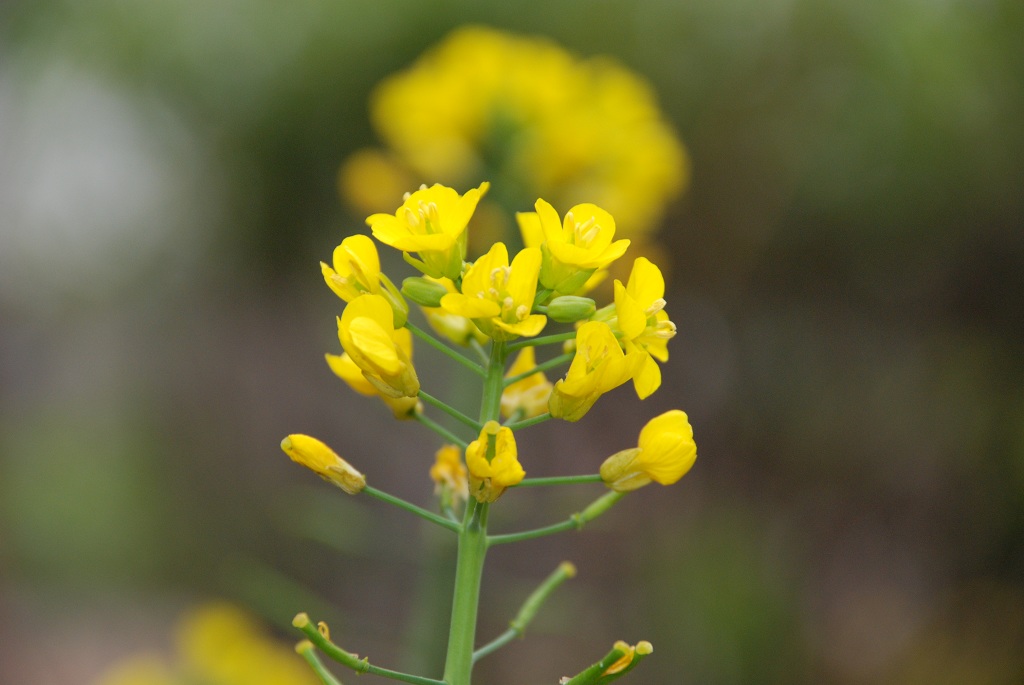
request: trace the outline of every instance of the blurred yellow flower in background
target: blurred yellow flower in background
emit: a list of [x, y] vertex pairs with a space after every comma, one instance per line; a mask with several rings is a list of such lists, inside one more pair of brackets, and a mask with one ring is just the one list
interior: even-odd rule
[[370, 159], [375, 173], [362, 176], [342, 170], [342, 187], [349, 201], [367, 212], [386, 208], [361, 204], [378, 196], [372, 188], [361, 188], [360, 177], [369, 185], [389, 176], [383, 169], [391, 159], [396, 167], [392, 179], [411, 174], [425, 181], [457, 186], [473, 185], [486, 178], [502, 179], [502, 202], [508, 211], [522, 210], [542, 195], [561, 207], [591, 201], [617, 217], [621, 236], [638, 238], [648, 234], [658, 225], [667, 203], [681, 192], [689, 179], [686, 152], [662, 113], [648, 82], [609, 57], [578, 58], [546, 38], [518, 36], [486, 27], [472, 26], [456, 30], [407, 69], [380, 82], [371, 99], [371, 121], [391, 155], [357, 151], [350, 163], [365, 167]]
[[318, 685], [319, 679], [294, 652], [290, 645], [280, 644], [268, 637], [255, 619], [243, 610], [228, 603], [214, 602], [199, 607], [185, 614], [179, 621], [176, 631], [176, 657], [169, 661], [154, 653], [132, 656], [115, 665], [96, 681], [96, 685], [251, 685]]

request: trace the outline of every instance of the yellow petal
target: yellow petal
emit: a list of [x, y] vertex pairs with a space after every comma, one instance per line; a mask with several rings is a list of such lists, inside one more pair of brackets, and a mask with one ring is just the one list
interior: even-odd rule
[[357, 317], [350, 322], [348, 331], [352, 344], [355, 348], [350, 354], [356, 352], [369, 360], [384, 373], [389, 375], [398, 374], [402, 369], [402, 363], [399, 358], [393, 341], [388, 332], [375, 321], [367, 317]]
[[647, 316], [643, 308], [627, 291], [620, 281], [614, 280], [614, 296], [616, 312], [618, 319], [618, 327], [628, 340], [633, 340], [642, 334], [647, 324]]

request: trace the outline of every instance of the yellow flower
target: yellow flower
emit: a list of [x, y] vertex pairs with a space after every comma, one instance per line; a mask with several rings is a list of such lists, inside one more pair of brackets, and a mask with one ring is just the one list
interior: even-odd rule
[[[361, 370], [347, 353], [340, 355], [325, 354], [325, 358], [332, 372], [346, 383], [355, 391], [366, 396], [377, 396], [390, 408], [397, 419], [412, 419], [422, 408], [422, 404], [417, 397], [402, 397], [396, 398], [380, 393], [376, 386], [369, 382], [363, 374]], [[394, 335], [399, 345], [411, 360], [412, 354], [412, 344], [411, 335], [407, 329], [397, 329]]]
[[385, 274], [381, 273], [378, 253], [372, 240], [365, 235], [357, 234], [346, 238], [335, 249], [333, 255], [333, 268], [321, 261], [321, 270], [326, 283], [344, 302], [349, 302], [364, 294], [376, 294], [384, 297], [392, 308], [395, 326], [403, 326], [408, 316], [408, 306], [401, 294]]
[[315, 438], [300, 434], [293, 434], [286, 437], [281, 444], [282, 450], [294, 461], [310, 469], [326, 480], [333, 483], [349, 494], [358, 494], [366, 485], [365, 476], [342, 459], [325, 444]]
[[[469, 345], [474, 340], [482, 344], [490, 338], [476, 326], [472, 320], [463, 316], [452, 314], [439, 307], [421, 307], [428, 322], [435, 331], [455, 343], [464, 346]], [[459, 293], [450, 279], [442, 278], [436, 280], [445, 287], [448, 293]]]
[[392, 308], [383, 297], [376, 295], [364, 295], [353, 300], [338, 319], [339, 338], [343, 348], [362, 371], [365, 378], [383, 395], [395, 398], [416, 396], [419, 391], [419, 382], [409, 355], [404, 348], [405, 342], [400, 342], [405, 335], [394, 328]]
[[[541, 370], [507, 386], [502, 393], [501, 402], [501, 411], [504, 418], [509, 418], [521, 411], [521, 419], [535, 417], [547, 411], [549, 398], [552, 391], [552, 385]], [[526, 347], [519, 353], [506, 375], [506, 379], [525, 373], [536, 367], [534, 347]]]
[[526, 248], [517, 253], [510, 266], [506, 246], [498, 241], [469, 268], [462, 280], [461, 293], [451, 293], [442, 297], [441, 306], [447, 312], [474, 320], [479, 328], [495, 340], [507, 340], [520, 336], [535, 336], [545, 327], [547, 318], [540, 314], [531, 314], [541, 262], [541, 252], [535, 248]]
[[436, 492], [443, 497], [447, 495], [453, 505], [468, 498], [468, 481], [466, 467], [462, 464], [462, 451], [455, 445], [444, 445], [437, 452], [435, 456], [435, 464], [430, 468], [429, 475], [436, 485]]
[[407, 253], [418, 253], [419, 261], [406, 257], [426, 274], [435, 277], [445, 276], [454, 280], [461, 275], [466, 249], [466, 229], [479, 200], [490, 186], [484, 181], [478, 188], [472, 189], [461, 196], [452, 188], [438, 184], [428, 188], [424, 186], [415, 192], [407, 195], [402, 205], [394, 215], [381, 213], [371, 215], [366, 221], [375, 237], [383, 243]]
[[518, 484], [526, 475], [517, 458], [517, 447], [511, 428], [501, 426], [495, 421], [488, 421], [483, 427], [477, 440], [470, 443], [466, 450], [466, 463], [470, 476], [470, 491], [479, 502], [494, 502], [507, 487]]
[[623, 334], [623, 340], [627, 350], [637, 350], [642, 356], [643, 362], [633, 379], [636, 392], [640, 399], [645, 399], [661, 386], [661, 371], [654, 359], [664, 362], [668, 359], [667, 341], [676, 335], [676, 326], [669, 319], [664, 307], [666, 303], [664, 299], [665, 284], [660, 269], [644, 257], [636, 259], [626, 286], [616, 279], [614, 286], [614, 294], [617, 325]]
[[586, 414], [600, 396], [624, 383], [634, 375], [644, 359], [635, 351], [624, 353], [609, 325], [599, 321], [591, 321], [583, 324], [578, 330], [575, 341], [576, 351], [565, 378], [556, 382], [549, 401], [549, 411], [553, 417], [575, 422]]
[[365, 293], [380, 294], [380, 264], [377, 251], [373, 241], [367, 236], [359, 234], [347, 237], [335, 249], [333, 255], [333, 268], [321, 261], [321, 268], [326, 284], [346, 303]]
[[615, 233], [615, 220], [609, 213], [594, 204], [579, 204], [571, 208], [562, 221], [553, 207], [541, 198], [535, 203], [536, 213], [518, 213], [517, 217], [522, 233], [536, 240], [537, 223], [543, 236], [542, 250], [543, 260], [539, 279], [543, 286], [560, 294], [569, 295], [579, 293], [596, 270], [604, 268], [623, 255], [630, 244], [629, 240], [613, 241]]
[[483, 27], [463, 27], [429, 50], [409, 68], [384, 80], [373, 93], [371, 104], [372, 123], [389, 148], [421, 178], [436, 179], [446, 183], [470, 183], [491, 163], [493, 172], [508, 180], [512, 196], [542, 196], [564, 207], [588, 199], [607, 209], [619, 220], [621, 232], [632, 238], [655, 228], [668, 201], [680, 192], [688, 179], [686, 153], [660, 111], [653, 89], [642, 78], [605, 56], [582, 60], [547, 39], [518, 36]]
[[665, 485], [673, 484], [689, 471], [696, 458], [696, 445], [693, 439], [693, 432], [686, 414], [679, 410], [671, 410], [649, 421], [639, 434], [638, 447], [621, 451], [608, 458], [601, 466], [600, 475], [609, 488], [619, 492], [627, 492], [644, 486], [653, 481]]

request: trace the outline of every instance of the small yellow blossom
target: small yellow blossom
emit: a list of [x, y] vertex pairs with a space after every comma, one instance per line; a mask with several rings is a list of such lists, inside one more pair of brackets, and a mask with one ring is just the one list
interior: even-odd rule
[[452, 188], [438, 184], [428, 188], [424, 186], [415, 192], [407, 195], [403, 204], [394, 215], [381, 213], [371, 215], [366, 221], [376, 238], [383, 243], [406, 253], [418, 253], [419, 260], [410, 260], [426, 274], [435, 277], [445, 276], [454, 280], [461, 274], [466, 251], [466, 229], [479, 201], [490, 185], [485, 182], [477, 188], [470, 190], [461, 196]]
[[510, 266], [506, 246], [499, 241], [469, 268], [462, 280], [461, 293], [451, 293], [442, 297], [441, 306], [447, 312], [474, 320], [479, 328], [495, 340], [508, 340], [520, 336], [535, 336], [543, 329], [548, 319], [544, 315], [531, 313], [537, 285], [537, 279], [541, 263], [541, 252], [535, 248], [526, 248], [517, 253]]
[[470, 443], [466, 450], [466, 463], [469, 473], [470, 491], [479, 502], [493, 502], [502, 494], [507, 487], [518, 484], [525, 476], [525, 472], [518, 460], [516, 443], [512, 430], [499, 424], [495, 421], [488, 421], [483, 427], [477, 440]]
[[437, 452], [435, 456], [435, 464], [430, 468], [429, 475], [436, 485], [436, 493], [443, 497], [447, 494], [453, 505], [468, 498], [468, 480], [466, 468], [462, 462], [462, 452], [456, 445], [444, 445]]
[[338, 319], [339, 339], [344, 350], [361, 370], [365, 378], [383, 395], [395, 398], [416, 396], [419, 391], [419, 382], [406, 347], [411, 350], [411, 342], [403, 339], [409, 333], [400, 333], [394, 326], [392, 308], [383, 297], [376, 295], [364, 295], [350, 302]]
[[585, 415], [601, 395], [617, 387], [633, 377], [643, 359], [635, 350], [624, 354], [612, 330], [605, 322], [591, 321], [583, 324], [578, 330], [575, 341], [576, 351], [565, 378], [556, 382], [549, 401], [549, 410], [553, 418], [561, 418], [567, 421], [577, 421]]
[[[355, 391], [365, 396], [377, 396], [390, 408], [397, 419], [412, 419], [422, 408], [422, 404], [418, 398], [405, 396], [396, 398], [383, 394], [371, 383], [366, 379], [361, 370], [347, 353], [339, 355], [326, 354], [325, 358], [332, 372], [346, 383]], [[411, 335], [407, 329], [397, 329], [394, 336], [400, 347], [404, 349], [407, 355], [411, 360], [412, 354], [412, 344]]]
[[[501, 401], [501, 413], [506, 418], [510, 418], [519, 412], [521, 419], [536, 417], [546, 411], [553, 386], [542, 371], [537, 372], [511, 384], [503, 390]], [[506, 378], [513, 377], [527, 372], [536, 367], [534, 347], [525, 347], [518, 355], [507, 373]]]
[[621, 451], [608, 458], [601, 466], [600, 475], [609, 488], [619, 492], [627, 492], [644, 486], [653, 481], [665, 485], [673, 484], [689, 471], [696, 458], [696, 445], [693, 439], [693, 432], [686, 414], [679, 410], [671, 410], [650, 420], [639, 434], [638, 447]]
[[614, 286], [614, 294], [617, 325], [623, 334], [623, 341], [627, 349], [636, 349], [642, 356], [643, 362], [634, 378], [634, 387], [639, 398], [644, 399], [654, 392], [661, 384], [661, 371], [654, 359], [664, 362], [668, 359], [667, 343], [676, 333], [676, 326], [670, 320], [664, 309], [666, 303], [664, 297], [665, 285], [661, 270], [646, 258], [640, 257], [635, 261], [626, 286], [616, 279]]
[[335, 249], [333, 255], [333, 268], [321, 261], [321, 268], [326, 284], [346, 303], [365, 293], [380, 294], [380, 277], [381, 273], [378, 253], [373, 242], [368, 236], [358, 234], [347, 237]]
[[[474, 340], [482, 344], [489, 340], [488, 336], [476, 326], [473, 320], [460, 315], [452, 314], [440, 307], [421, 307], [428, 322], [435, 331], [458, 345], [467, 346]], [[448, 293], [459, 293], [452, 281], [446, 278], [441, 278], [436, 281], [444, 286]]]
[[366, 485], [365, 477], [340, 457], [324, 443], [310, 436], [299, 434], [291, 434], [282, 441], [281, 448], [292, 460], [312, 470], [326, 480], [336, 485], [349, 494], [358, 494]]
[[535, 205], [536, 213], [521, 213], [517, 215], [521, 232], [532, 240], [536, 240], [537, 224], [543, 237], [542, 249], [543, 259], [539, 282], [546, 288], [563, 295], [572, 295], [583, 291], [588, 279], [599, 269], [603, 269], [623, 255], [630, 244], [629, 240], [615, 240], [615, 220], [609, 213], [594, 204], [579, 204], [571, 208], [561, 221], [554, 207], [542, 199], [538, 199]]

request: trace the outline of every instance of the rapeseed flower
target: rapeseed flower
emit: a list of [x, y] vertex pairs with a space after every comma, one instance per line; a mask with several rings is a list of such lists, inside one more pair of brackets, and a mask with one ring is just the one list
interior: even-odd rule
[[640, 488], [653, 481], [665, 485], [673, 484], [689, 471], [696, 458], [696, 445], [693, 439], [693, 432], [685, 412], [678, 410], [671, 410], [650, 420], [640, 432], [637, 447], [621, 451], [608, 458], [600, 467], [600, 475], [609, 488], [619, 492], [626, 492]]
[[543, 237], [540, 245], [543, 257], [539, 280], [545, 288], [562, 295], [572, 295], [582, 292], [589, 278], [599, 269], [603, 269], [623, 255], [630, 244], [629, 240], [614, 240], [616, 226], [613, 216], [593, 203], [580, 204], [571, 208], [562, 220], [552, 205], [539, 198], [535, 204], [536, 212], [517, 213], [521, 232], [529, 244], [536, 242], [538, 236]]
[[282, 450], [294, 461], [308, 468], [349, 494], [358, 494], [366, 485], [365, 477], [339, 456], [324, 443], [315, 438], [300, 434], [293, 434], [286, 437], [281, 443]]
[[478, 438], [469, 444], [466, 450], [466, 465], [469, 472], [470, 493], [480, 502], [493, 502], [503, 493], [506, 488], [518, 484], [525, 476], [525, 472], [518, 460], [517, 446], [512, 430], [499, 424], [495, 421], [488, 421], [483, 427]]
[[[537, 372], [507, 386], [502, 393], [501, 402], [501, 413], [507, 419], [519, 414], [519, 419], [532, 418], [546, 412], [553, 386], [542, 371]], [[506, 374], [506, 378], [517, 376], [536, 368], [535, 353], [534, 347], [525, 347], [520, 352]]]
[[535, 248], [525, 248], [518, 253], [510, 265], [506, 246], [498, 241], [469, 268], [462, 279], [461, 292], [448, 294], [441, 298], [441, 306], [446, 312], [474, 320], [482, 331], [495, 340], [509, 340], [519, 336], [535, 336], [545, 327], [548, 318], [541, 314], [531, 314], [541, 263], [541, 252]]
[[379, 258], [376, 247], [371, 239], [365, 235], [357, 234], [345, 238], [340, 245], [335, 248], [333, 255], [333, 268], [321, 261], [321, 270], [326, 283], [343, 301], [349, 302], [364, 294], [375, 294], [383, 296], [392, 307], [395, 326], [401, 327], [407, 319], [408, 306], [389, 278], [381, 272]]
[[614, 282], [614, 297], [618, 328], [622, 332], [624, 344], [627, 350], [636, 350], [642, 357], [643, 361], [634, 378], [634, 387], [639, 398], [644, 399], [654, 392], [661, 384], [661, 371], [655, 359], [662, 362], [668, 361], [667, 343], [676, 333], [676, 327], [664, 310], [666, 302], [664, 298], [665, 285], [661, 270], [646, 258], [641, 257], [635, 260], [627, 285], [623, 286], [619, 279]]
[[369, 294], [361, 296], [350, 302], [338, 319], [339, 339], [344, 350], [361, 370], [365, 378], [383, 395], [395, 398], [416, 396], [419, 391], [419, 382], [411, 361], [411, 341], [406, 338], [408, 332], [401, 329], [395, 330], [391, 306], [382, 296]]
[[578, 329], [575, 340], [575, 354], [565, 378], [556, 382], [549, 401], [549, 411], [553, 417], [575, 422], [586, 414], [600, 396], [624, 383], [634, 376], [643, 360], [642, 354], [634, 350], [624, 354], [610, 326], [602, 321], [588, 321]]
[[[435, 278], [444, 276], [456, 280], [461, 276], [466, 250], [466, 229], [480, 199], [490, 186], [485, 182], [461, 196], [453, 188], [437, 184], [430, 187], [422, 186], [419, 190], [407, 195], [402, 205], [394, 214], [376, 213], [367, 218], [366, 222], [370, 227], [375, 238], [388, 245], [405, 253], [407, 259], [424, 273]], [[410, 257], [411, 253], [417, 253], [418, 259]]]

